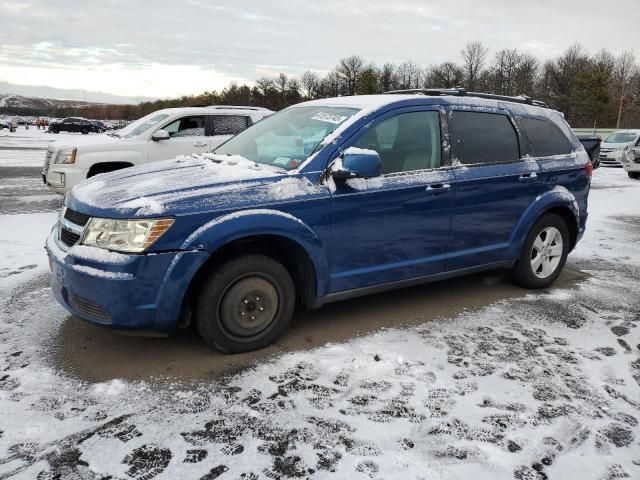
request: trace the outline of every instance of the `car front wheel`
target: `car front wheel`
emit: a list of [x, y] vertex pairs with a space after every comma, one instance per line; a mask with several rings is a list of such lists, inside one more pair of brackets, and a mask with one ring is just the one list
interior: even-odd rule
[[629, 178], [634, 179], [640, 179], [640, 172], [628, 172], [628, 174]]
[[290, 275], [283, 265], [272, 258], [262, 255], [246, 255], [230, 261], [215, 270], [204, 283], [196, 302], [194, 313], [195, 324], [200, 334], [205, 341], [216, 349], [229, 353], [245, 352], [261, 348], [275, 341], [288, 328], [295, 306], [295, 288]]
[[511, 274], [515, 282], [526, 288], [544, 288], [549, 286], [557, 279], [565, 265], [570, 245], [569, 231], [563, 218], [558, 215], [549, 213], [538, 220], [531, 229], [526, 239], [520, 256], [513, 268]]

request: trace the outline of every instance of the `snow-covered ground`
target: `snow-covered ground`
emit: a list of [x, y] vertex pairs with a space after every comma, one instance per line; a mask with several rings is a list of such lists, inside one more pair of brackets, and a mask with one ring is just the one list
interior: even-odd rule
[[345, 343], [289, 354], [230, 377], [192, 385], [114, 380], [96, 384], [82, 382], [50, 366], [51, 341], [68, 317], [49, 294], [46, 256], [41, 248], [55, 212], [0, 215], [0, 469], [0, 479], [256, 479], [261, 478], [508, 479], [527, 480], [640, 478], [640, 182], [629, 181], [622, 170], [598, 169], [594, 177], [587, 235], [570, 257], [569, 267], [587, 272], [590, 277], [568, 289], [557, 288], [486, 306], [480, 311], [428, 322], [417, 328], [385, 331]]
[[11, 133], [6, 129], [0, 130], [0, 167], [42, 167], [44, 161], [45, 151], [48, 144], [53, 141], [69, 139], [83, 135], [80, 133], [69, 133], [51, 134], [32, 126], [27, 130], [23, 126], [19, 126], [16, 131]]

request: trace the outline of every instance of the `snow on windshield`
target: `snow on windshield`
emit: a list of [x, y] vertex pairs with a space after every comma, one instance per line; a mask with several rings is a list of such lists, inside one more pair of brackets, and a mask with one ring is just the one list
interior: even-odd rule
[[133, 137], [138, 135], [142, 133], [150, 128], [154, 126], [169, 116], [169, 114], [163, 113], [159, 113], [155, 112], [141, 118], [137, 120], [121, 130], [116, 135], [127, 138]]
[[606, 143], [629, 143], [633, 141], [638, 138], [639, 134], [634, 132], [614, 132], [605, 138], [604, 141]]

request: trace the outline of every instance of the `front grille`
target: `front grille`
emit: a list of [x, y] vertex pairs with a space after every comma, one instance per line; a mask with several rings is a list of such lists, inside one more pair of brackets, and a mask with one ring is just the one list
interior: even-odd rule
[[77, 225], [84, 227], [87, 223], [90, 217], [88, 215], [75, 211], [71, 209], [67, 208], [64, 215], [65, 219]]
[[103, 322], [110, 322], [111, 318], [108, 312], [104, 310], [101, 306], [89, 300], [72, 294], [69, 300], [70, 305], [81, 315]]
[[60, 231], [60, 239], [66, 246], [71, 247], [77, 243], [80, 237], [80, 236], [61, 226]]

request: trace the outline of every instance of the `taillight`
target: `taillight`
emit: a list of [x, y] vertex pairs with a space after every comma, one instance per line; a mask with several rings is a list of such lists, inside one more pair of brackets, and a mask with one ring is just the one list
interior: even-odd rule
[[593, 164], [591, 160], [589, 160], [585, 167], [585, 172], [589, 180], [593, 179], [592, 178], [593, 172]]

